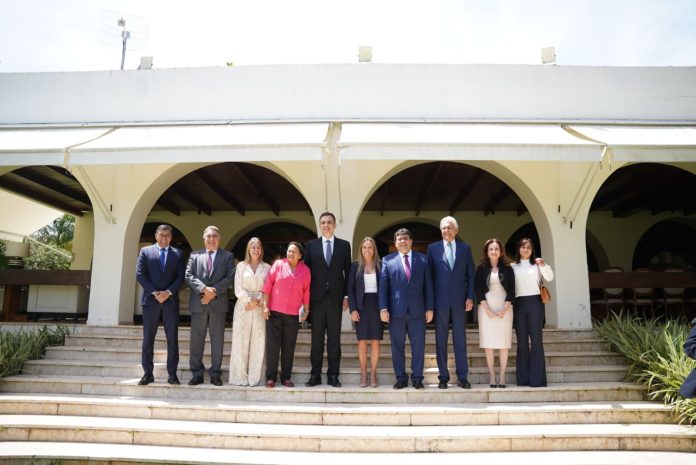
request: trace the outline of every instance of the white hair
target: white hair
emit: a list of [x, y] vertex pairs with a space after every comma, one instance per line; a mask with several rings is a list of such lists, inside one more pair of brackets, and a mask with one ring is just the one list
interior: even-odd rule
[[450, 216], [445, 216], [447, 217], [442, 218], [440, 222], [440, 228], [442, 228], [444, 222], [445, 223], [449, 223], [453, 225], [455, 229], [459, 230], [458, 224], [456, 219], [454, 217]]

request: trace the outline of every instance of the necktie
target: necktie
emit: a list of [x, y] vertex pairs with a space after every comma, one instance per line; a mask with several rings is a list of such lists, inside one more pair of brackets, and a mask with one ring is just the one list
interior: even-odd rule
[[166, 254], [166, 250], [165, 248], [161, 248], [160, 251], [160, 262], [162, 271], [166, 270], [165, 269]]
[[327, 265], [329, 265], [331, 261], [332, 255], [331, 242], [330, 240], [326, 240], [325, 249], [325, 257]]
[[409, 262], [408, 256], [406, 253], [404, 256], [405, 263], [404, 261], [405, 267], [405, 272], [407, 280], [407, 282], [409, 282], [411, 277], [411, 268]]
[[212, 270], [213, 264], [212, 257], [213, 251], [208, 251], [207, 262], [207, 272], [209, 276], [212, 274]]
[[446, 256], [450, 269], [453, 269], [454, 258], [453, 255], [452, 243], [448, 241], [447, 245]]

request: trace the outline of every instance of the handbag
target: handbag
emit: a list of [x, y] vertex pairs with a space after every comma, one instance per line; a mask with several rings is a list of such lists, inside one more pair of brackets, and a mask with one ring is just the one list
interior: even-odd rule
[[551, 294], [549, 290], [544, 284], [543, 278], [541, 273], [539, 269], [538, 268], [540, 280], [539, 283], [540, 294], [540, 298], [543, 304], [547, 304], [551, 302]]

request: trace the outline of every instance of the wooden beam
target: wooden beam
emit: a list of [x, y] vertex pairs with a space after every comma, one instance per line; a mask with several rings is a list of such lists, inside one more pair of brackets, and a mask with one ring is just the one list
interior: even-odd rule
[[488, 214], [495, 214], [495, 209], [499, 203], [511, 194], [512, 194], [512, 190], [505, 183], [492, 197], [489, 202], [484, 205], [484, 216], [488, 216]]
[[91, 270], [36, 270], [14, 269], [2, 269], [0, 272], [0, 284], [9, 285], [68, 285], [89, 286], [91, 279]]
[[528, 211], [524, 202], [520, 201], [520, 203], [518, 206], [516, 210], [517, 212], [517, 216], [521, 216]]
[[424, 203], [428, 198], [431, 191], [436, 182], [443, 167], [444, 162], [440, 162], [438, 163], [434, 163], [432, 168], [430, 177], [424, 177], [424, 182], [416, 202], [415, 211], [415, 215], [418, 216], [422, 210], [422, 207]]
[[169, 200], [165, 199], [166, 192], [157, 200], [156, 204], [159, 205], [176, 216], [180, 216], [181, 212], [181, 208], [177, 205]]
[[232, 163], [232, 165], [237, 171], [247, 184], [247, 186], [261, 198], [262, 198], [272, 212], [277, 216], [279, 216], [280, 208], [276, 201], [272, 197], [263, 187], [260, 183], [258, 183], [249, 169], [242, 163]]
[[81, 209], [74, 207], [49, 196], [38, 192], [9, 178], [5, 174], [5, 176], [0, 177], [0, 188], [4, 189], [17, 194], [31, 199], [39, 203], [45, 204], [75, 216], [83, 217], [83, 213]]
[[196, 194], [193, 193], [187, 189], [179, 183], [175, 183], [169, 188], [174, 192], [181, 197], [186, 201], [194, 205], [198, 209], [199, 213], [202, 212], [208, 216], [212, 216], [212, 211], [211, 207]]
[[193, 172], [197, 177], [209, 187], [230, 206], [243, 216], [245, 216], [245, 208], [241, 202], [226, 188], [205, 171], [205, 167]]
[[31, 170], [31, 168], [24, 168], [11, 172], [12, 175], [21, 177], [29, 181], [52, 190], [72, 199], [82, 203], [91, 209], [91, 203], [89, 198], [84, 191], [78, 191], [64, 184], [41, 173]]
[[463, 183], [462, 189], [458, 193], [450, 205], [449, 208], [450, 215], [454, 215], [458, 208], [461, 204], [473, 191], [481, 181], [485, 172], [483, 170], [477, 169], [471, 177], [470, 179]]
[[588, 275], [590, 288], [681, 288], [696, 288], [696, 272], [590, 272]]
[[386, 207], [388, 199], [389, 191], [389, 183], [391, 182], [391, 178], [385, 182], [380, 189], [381, 190], [383, 191], [382, 199], [381, 200], [379, 209], [380, 213], [380, 216], [384, 216], [384, 214]]

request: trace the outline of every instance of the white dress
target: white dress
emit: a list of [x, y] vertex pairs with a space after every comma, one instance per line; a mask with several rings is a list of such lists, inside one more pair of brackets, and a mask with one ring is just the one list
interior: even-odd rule
[[[481, 304], [478, 308], [478, 313], [480, 348], [497, 349], [511, 349], [513, 315], [512, 308], [507, 312], [503, 318], [490, 318]], [[489, 290], [485, 295], [488, 306], [492, 312], [497, 313], [502, 311], [507, 297], [507, 293], [500, 281], [498, 273], [491, 272], [489, 280]]]
[[232, 345], [230, 357], [229, 384], [243, 386], [254, 386], [259, 384], [265, 372], [264, 366], [266, 322], [262, 315], [262, 307], [260, 306], [248, 312], [245, 307], [253, 295], [259, 295], [271, 266], [262, 261], [254, 272], [251, 266], [243, 261], [237, 264], [235, 276], [235, 294], [238, 299], [235, 306], [233, 316], [233, 324]]

